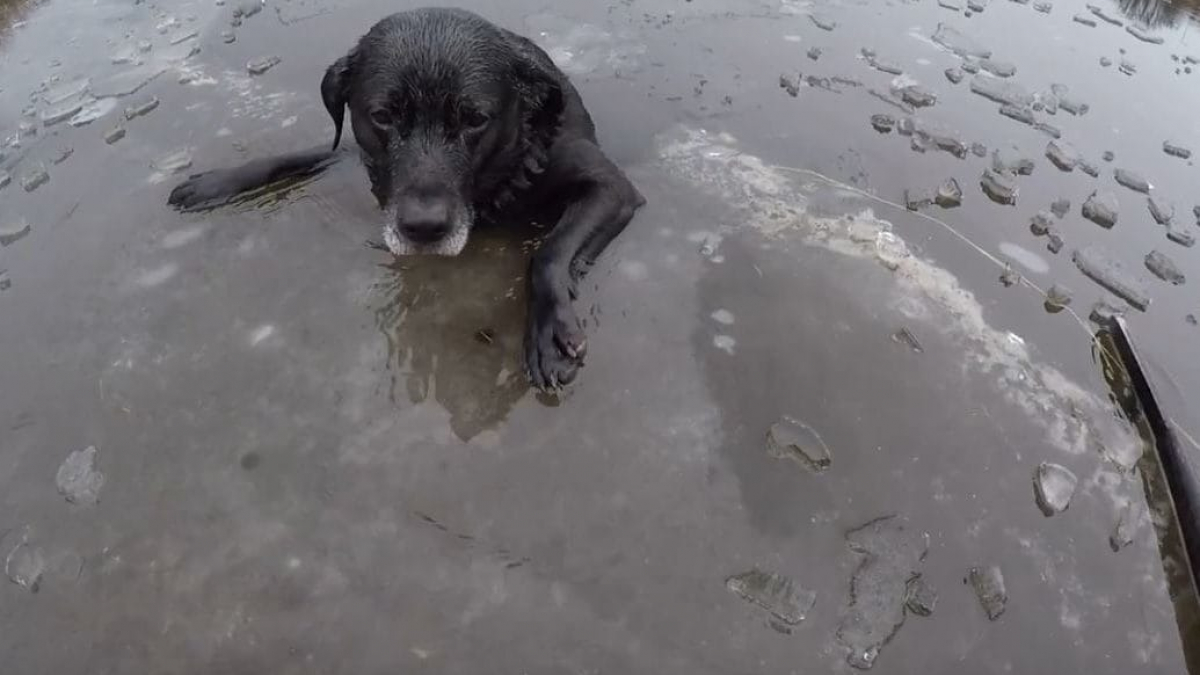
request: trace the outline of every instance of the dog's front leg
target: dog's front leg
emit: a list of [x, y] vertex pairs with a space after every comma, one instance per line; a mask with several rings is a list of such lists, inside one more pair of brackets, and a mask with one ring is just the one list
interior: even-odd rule
[[619, 169], [591, 141], [579, 140], [553, 151], [549, 170], [556, 190], [565, 190], [573, 197], [558, 222], [531, 260], [528, 278], [529, 302], [525, 343], [526, 368], [533, 384], [541, 389], [553, 389], [572, 382], [581, 364], [586, 348], [586, 339], [571, 303], [575, 281], [603, 250], [628, 224], [644, 199]]

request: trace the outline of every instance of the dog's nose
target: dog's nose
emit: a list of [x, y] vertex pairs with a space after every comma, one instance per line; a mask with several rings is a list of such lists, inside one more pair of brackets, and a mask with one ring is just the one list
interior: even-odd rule
[[411, 241], [419, 243], [432, 243], [443, 239], [451, 230], [451, 207], [447, 199], [406, 199], [400, 205], [397, 212], [397, 226], [403, 236]]

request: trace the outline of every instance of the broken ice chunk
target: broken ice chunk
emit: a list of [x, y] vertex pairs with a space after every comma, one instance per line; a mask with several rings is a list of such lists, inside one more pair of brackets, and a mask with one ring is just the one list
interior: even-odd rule
[[1102, 8], [1096, 5], [1088, 4], [1087, 7], [1094, 15], [1106, 22], [1118, 26], [1122, 26], [1124, 21], [1108, 13]]
[[1033, 104], [1033, 97], [1022, 87], [1014, 82], [977, 74], [972, 80], [970, 84], [971, 91], [997, 103], [1010, 105], [1016, 107], [1025, 107]]
[[246, 67], [249, 74], [257, 76], [266, 72], [281, 62], [281, 58], [273, 55], [256, 58], [246, 63]]
[[1065, 95], [1059, 95], [1059, 107], [1073, 115], [1080, 116], [1086, 114], [1090, 109], [1090, 105], [1073, 98], [1070, 98]]
[[44, 557], [40, 548], [33, 547], [23, 540], [8, 555], [5, 561], [5, 572], [11, 582], [33, 593], [37, 593], [46, 567]]
[[1061, 138], [1062, 133], [1059, 128], [1047, 122], [1040, 121], [1033, 124], [1034, 128], [1055, 139]]
[[893, 271], [898, 269], [902, 261], [911, 256], [904, 241], [891, 232], [886, 230], [878, 233], [875, 238], [874, 245], [875, 258], [886, 268]]
[[1048, 234], [1052, 228], [1052, 214], [1047, 211], [1039, 211], [1032, 217], [1030, 227], [1031, 232], [1036, 236], [1043, 236]]
[[1096, 302], [1093, 306], [1089, 315], [1089, 319], [1098, 325], [1105, 326], [1116, 318], [1124, 316], [1124, 311], [1117, 308], [1105, 301], [1101, 300]]
[[1003, 286], [1007, 287], [1011, 287], [1019, 283], [1021, 278], [1019, 273], [1012, 267], [1011, 263], [1006, 263], [1003, 271], [999, 278], [999, 279]]
[[1016, 146], [997, 147], [993, 152], [992, 161], [992, 169], [997, 172], [1021, 175], [1032, 175], [1034, 168], [1033, 160], [1022, 153]]
[[1178, 266], [1171, 258], [1157, 250], [1152, 250], [1145, 258], [1145, 266], [1157, 277], [1174, 285], [1181, 285], [1185, 283], [1185, 276]]
[[105, 482], [104, 474], [95, 468], [97, 450], [93, 445], [85, 449], [73, 451], [62, 463], [57, 471], [56, 482], [58, 490], [68, 502], [80, 505], [91, 505], [98, 502], [99, 493]]
[[810, 471], [816, 473], [822, 472], [830, 466], [832, 459], [829, 449], [819, 435], [810, 425], [785, 415], [769, 428], [767, 439], [767, 451], [769, 456], [778, 459], [792, 459]]
[[889, 133], [895, 126], [895, 119], [889, 115], [883, 114], [876, 114], [871, 116], [871, 123], [874, 129], [881, 133]]
[[69, 124], [74, 127], [79, 127], [87, 125], [103, 117], [116, 108], [117, 103], [115, 98], [104, 98], [89, 102], [76, 114], [70, 118]]
[[918, 108], [933, 105], [936, 101], [936, 95], [928, 89], [919, 85], [909, 85], [900, 90], [900, 95], [902, 100], [911, 105]]
[[127, 107], [124, 112], [126, 120], [132, 120], [138, 117], [148, 114], [157, 108], [161, 101], [156, 97], [152, 97], [134, 106]]
[[927, 617], [933, 613], [938, 599], [937, 591], [919, 574], [909, 579], [906, 585], [906, 598], [905, 607], [907, 611], [918, 616]]
[[770, 612], [772, 616], [787, 625], [794, 626], [802, 622], [815, 603], [816, 593], [799, 586], [789, 577], [775, 573], [752, 569], [746, 572], [726, 578], [726, 587], [746, 601]]
[[1155, 222], [1161, 225], [1169, 225], [1173, 218], [1175, 213], [1174, 205], [1160, 198], [1151, 196], [1147, 200], [1148, 204], [1148, 208]]
[[969, 150], [967, 145], [956, 132], [941, 125], [924, 120], [919, 119], [914, 122], [914, 141], [920, 143], [923, 148], [930, 145], [953, 155], [960, 159], [965, 158]]
[[23, 217], [13, 222], [0, 225], [0, 247], [6, 247], [22, 239], [31, 232], [30, 225]]
[[1148, 194], [1152, 187], [1146, 179], [1140, 174], [1134, 171], [1121, 168], [1114, 169], [1114, 178], [1117, 183], [1129, 189], [1139, 192]]
[[1163, 142], [1163, 149], [1166, 154], [1183, 159], [1189, 159], [1192, 153], [1190, 149], [1178, 143], [1169, 140]]
[[1061, 219], [1069, 212], [1071, 203], [1070, 200], [1063, 198], [1059, 198], [1052, 203], [1050, 209], [1051, 213], [1058, 218]]
[[59, 105], [71, 99], [80, 97], [87, 93], [91, 83], [90, 78], [84, 78], [76, 79], [66, 83], [57, 85], [41, 94], [42, 100], [49, 105]]
[[1141, 27], [1133, 24], [1126, 25], [1126, 31], [1133, 36], [1141, 41], [1153, 44], [1163, 44], [1164, 40], [1163, 37], [1151, 34]]
[[170, 45], [177, 45], [198, 36], [198, 31], [192, 30], [183, 30], [174, 35], [169, 40]]
[[238, 18], [248, 18], [260, 12], [264, 4], [264, 0], [243, 0], [235, 6], [232, 13], [233, 17]]
[[1006, 172], [999, 172], [989, 169], [985, 169], [981, 177], [981, 186], [984, 192], [994, 201], [1000, 204], [1012, 205], [1016, 203], [1018, 191], [1014, 177]]
[[1051, 313], [1057, 313], [1071, 304], [1073, 293], [1067, 286], [1060, 284], [1054, 284], [1046, 292], [1044, 303], [1046, 310]]
[[1004, 116], [1027, 125], [1032, 125], [1036, 122], [1033, 112], [1030, 108], [1005, 104], [999, 110], [1000, 114]]
[[1073, 297], [1073, 291], [1065, 285], [1055, 283], [1046, 291], [1046, 302], [1047, 304], [1060, 309], [1070, 305]]
[[944, 23], [939, 23], [935, 32], [932, 37], [933, 41], [961, 57], [988, 58], [992, 56], [992, 51], [979, 45], [975, 40], [967, 36], [952, 26]]
[[975, 590], [977, 597], [989, 620], [995, 621], [1004, 613], [1008, 597], [1002, 572], [998, 566], [992, 566], [985, 568], [972, 568], [969, 572], [968, 581]]
[[1132, 502], [1125, 502], [1119, 512], [1117, 521], [1109, 538], [1109, 543], [1113, 552], [1118, 552], [1124, 548], [1132, 544], [1135, 525], [1135, 517]]
[[945, 76], [951, 83], [956, 84], [960, 83], [964, 78], [965, 76], [962, 70], [958, 68], [949, 68], [944, 71]]
[[1060, 170], [1069, 172], [1073, 170], [1077, 164], [1081, 161], [1081, 155], [1072, 145], [1066, 142], [1057, 140], [1053, 140], [1048, 143], [1045, 154]]
[[877, 70], [888, 74], [897, 75], [903, 74], [903, 70], [901, 66], [893, 62], [881, 59], [873, 56], [867, 58], [868, 64]]
[[894, 342], [908, 346], [914, 353], [924, 353], [923, 347], [913, 332], [908, 327], [904, 327], [892, 333], [891, 338]]
[[1115, 256], [1097, 246], [1093, 245], [1074, 251], [1073, 260], [1083, 274], [1124, 300], [1137, 309], [1145, 311], [1151, 301], [1143, 283], [1128, 272]]
[[69, 146], [62, 146], [55, 150], [50, 157], [51, 164], [58, 165], [65, 161], [71, 156], [73, 155], [74, 151], [73, 147]]
[[35, 169], [25, 174], [22, 180], [22, 187], [27, 192], [31, 192], [50, 181], [50, 175], [43, 169]]
[[1145, 449], [1142, 439], [1131, 429], [1121, 424], [1116, 418], [1110, 416], [1095, 419], [1096, 425], [1089, 444], [1099, 455], [1125, 474], [1131, 473], [1142, 457]]
[[929, 534], [911, 531], [901, 518], [885, 515], [847, 533], [846, 540], [849, 548], [862, 557], [850, 580], [850, 601], [837, 628], [836, 638], [847, 650], [847, 663], [855, 668], [865, 670], [873, 666], [880, 652], [891, 640], [904, 622], [910, 589], [909, 582], [916, 576], [929, 548]]
[[1111, 228], [1117, 223], [1119, 204], [1116, 197], [1112, 192], [1096, 190], [1092, 192], [1083, 205], [1080, 211], [1084, 217], [1105, 228]]
[[813, 24], [819, 28], [826, 31], [833, 31], [838, 25], [836, 21], [830, 18], [820, 14], [815, 13], [808, 15]]
[[868, 94], [888, 104], [893, 106], [907, 114], [915, 112], [912, 106], [893, 96], [889, 93], [883, 92], [873, 88], [867, 90]]
[[904, 192], [904, 202], [907, 209], [913, 211], [918, 211], [919, 209], [932, 203], [934, 198], [927, 190], [921, 189], [906, 189]]
[[83, 106], [82, 102], [74, 102], [64, 104], [44, 110], [41, 115], [41, 121], [44, 126], [52, 126], [68, 119], [79, 113]]
[[1000, 61], [984, 58], [979, 63], [981, 69], [998, 77], [1005, 78], [1013, 76], [1016, 71], [1016, 66], [1009, 62]]
[[1058, 254], [1062, 249], [1064, 245], [1064, 241], [1059, 234], [1052, 232], [1048, 235], [1047, 246], [1047, 250], [1054, 254]]
[[1195, 237], [1189, 232], [1172, 226], [1168, 228], [1167, 235], [1169, 240], [1185, 247], [1192, 247], [1195, 243]]
[[779, 86], [783, 89], [792, 97], [797, 97], [799, 93], [799, 88], [800, 86], [797, 80], [785, 74], [780, 76], [779, 81]]
[[934, 201], [940, 206], [944, 208], [951, 208], [961, 205], [963, 193], [961, 188], [954, 178], [950, 178], [942, 183], [938, 189]]

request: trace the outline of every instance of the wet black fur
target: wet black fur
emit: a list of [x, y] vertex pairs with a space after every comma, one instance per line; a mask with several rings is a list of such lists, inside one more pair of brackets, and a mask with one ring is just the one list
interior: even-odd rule
[[170, 193], [169, 203], [187, 211], [229, 203], [241, 193], [284, 178], [314, 172], [335, 158], [347, 110], [375, 196], [382, 206], [417, 183], [454, 191], [481, 217], [494, 217], [517, 207], [560, 206], [564, 213], [531, 260], [525, 356], [530, 379], [539, 387], [552, 388], [571, 382], [582, 362], [586, 342], [571, 302], [575, 283], [645, 201], [624, 175], [599, 149], [593, 123], [576, 89], [540, 48], [526, 38], [496, 26], [470, 12], [453, 9], [421, 9], [394, 14], [376, 23], [351, 51], [328, 68], [321, 83], [322, 99], [336, 127], [333, 148], [259, 160], [239, 167], [194, 175]]

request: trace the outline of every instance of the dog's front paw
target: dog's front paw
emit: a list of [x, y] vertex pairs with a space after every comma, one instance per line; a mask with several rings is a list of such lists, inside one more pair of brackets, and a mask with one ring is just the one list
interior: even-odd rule
[[192, 175], [188, 179], [173, 189], [168, 198], [168, 204], [186, 211], [217, 205], [226, 200], [238, 191], [238, 182], [236, 173], [228, 170], [216, 170]]
[[566, 303], [556, 303], [540, 308], [531, 308], [525, 339], [525, 356], [527, 373], [533, 385], [541, 390], [555, 390], [572, 382], [582, 364], [586, 346], [586, 339], [579, 321], [570, 305]]

